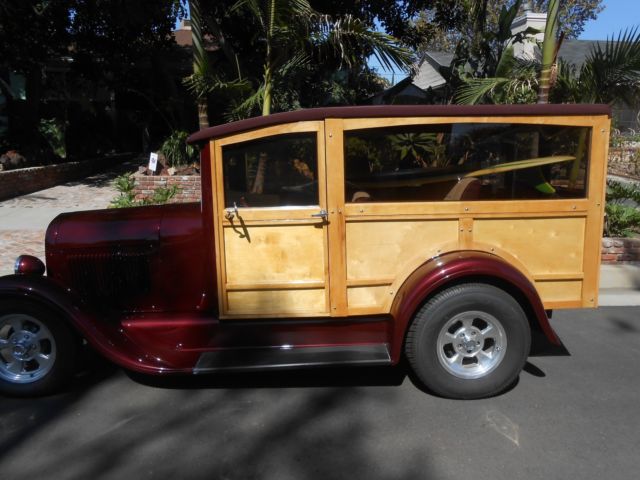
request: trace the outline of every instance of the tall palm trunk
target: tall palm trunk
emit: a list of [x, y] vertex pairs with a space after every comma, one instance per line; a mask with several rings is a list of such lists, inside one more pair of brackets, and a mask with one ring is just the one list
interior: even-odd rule
[[[190, 15], [193, 49], [193, 71], [198, 74], [204, 76], [208, 68], [208, 60], [206, 51], [204, 45], [202, 30], [202, 19], [199, 0], [189, 0]], [[206, 94], [201, 94], [197, 99], [198, 119], [199, 129], [203, 129], [209, 127], [208, 110], [208, 100]]]
[[553, 68], [556, 61], [556, 35], [558, 24], [558, 12], [559, 0], [550, 0], [549, 5], [546, 25], [544, 35], [542, 57], [542, 66], [540, 76], [538, 99], [538, 103], [543, 104], [548, 103], [549, 93], [552, 84], [551, 80]]

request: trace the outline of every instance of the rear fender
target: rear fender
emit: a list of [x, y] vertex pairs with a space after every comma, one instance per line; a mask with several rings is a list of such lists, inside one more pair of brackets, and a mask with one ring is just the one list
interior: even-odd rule
[[392, 361], [397, 363], [401, 354], [406, 331], [416, 312], [429, 297], [446, 287], [465, 281], [484, 281], [497, 284], [515, 297], [521, 304], [533, 325], [537, 323], [549, 341], [556, 345], [561, 345], [560, 339], [551, 327], [542, 302], [532, 282], [520, 271], [499, 257], [485, 252], [471, 251], [451, 252], [429, 260], [414, 271], [402, 285], [392, 304], [391, 313], [394, 319], [394, 330], [392, 336]]

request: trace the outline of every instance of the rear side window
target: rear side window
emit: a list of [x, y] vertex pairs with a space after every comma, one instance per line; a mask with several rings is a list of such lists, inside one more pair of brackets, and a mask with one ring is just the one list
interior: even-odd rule
[[290, 206], [312, 206], [319, 205], [317, 176], [318, 170], [316, 132], [308, 133], [279, 135], [231, 145], [223, 147], [223, 169], [225, 196], [225, 207], [267, 207]]
[[546, 125], [470, 123], [378, 128], [345, 132], [345, 193], [347, 202], [381, 202], [499, 200], [573, 198], [585, 198], [587, 193], [587, 160], [589, 156], [589, 128]]

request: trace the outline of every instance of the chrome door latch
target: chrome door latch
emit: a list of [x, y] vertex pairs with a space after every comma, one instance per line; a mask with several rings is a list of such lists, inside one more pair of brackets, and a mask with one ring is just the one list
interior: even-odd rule
[[229, 207], [225, 209], [225, 218], [230, 221], [234, 218], [234, 215], [239, 218], [238, 208], [236, 202], [233, 202], [233, 207]]
[[311, 214], [311, 217], [320, 218], [322, 218], [324, 222], [328, 221], [328, 213], [326, 210], [322, 209], [320, 212], [313, 214]]

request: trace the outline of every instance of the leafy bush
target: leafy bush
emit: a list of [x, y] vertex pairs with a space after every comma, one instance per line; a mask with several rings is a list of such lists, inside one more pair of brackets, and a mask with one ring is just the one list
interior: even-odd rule
[[640, 189], [636, 184], [630, 183], [626, 183], [610, 180], [607, 183], [607, 191], [606, 195], [607, 201], [605, 207], [606, 216], [605, 233], [609, 236], [630, 236], [640, 231], [640, 211], [637, 206], [640, 205]]
[[163, 154], [168, 162], [169, 166], [173, 167], [186, 165], [198, 160], [198, 153], [195, 147], [186, 143], [186, 140], [189, 134], [185, 131], [176, 130], [166, 139], [158, 151]]
[[67, 155], [65, 137], [65, 125], [56, 119], [41, 119], [38, 129], [41, 135], [45, 138], [55, 155], [64, 159]]
[[110, 202], [109, 208], [124, 208], [148, 205], [162, 204], [166, 203], [179, 193], [180, 189], [175, 185], [168, 187], [161, 187], [156, 189], [153, 195], [142, 200], [135, 200], [135, 195], [133, 191], [135, 186], [135, 180], [131, 174], [125, 174], [116, 178], [115, 183], [115, 187], [120, 195]]

